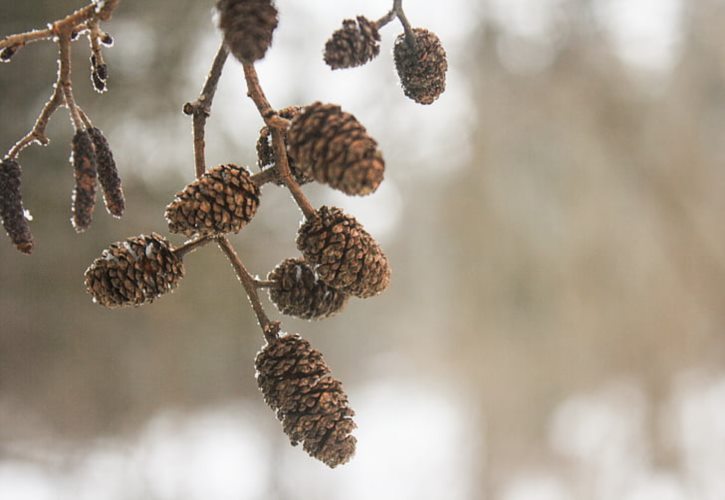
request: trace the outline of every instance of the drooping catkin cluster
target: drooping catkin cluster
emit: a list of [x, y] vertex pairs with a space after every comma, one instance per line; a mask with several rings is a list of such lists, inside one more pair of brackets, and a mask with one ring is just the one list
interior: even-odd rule
[[23, 253], [30, 254], [33, 248], [33, 239], [25, 213], [21, 192], [21, 168], [17, 161], [7, 158], [0, 163], [0, 217], [6, 232], [15, 246]]
[[418, 103], [426, 105], [432, 104], [445, 91], [446, 75], [448, 67], [446, 53], [438, 36], [424, 28], [410, 28], [402, 8], [402, 2], [395, 5], [388, 15], [376, 22], [369, 20], [362, 16], [357, 16], [357, 21], [350, 19], [344, 20], [342, 28], [336, 30], [326, 42], [324, 52], [324, 60], [331, 69], [352, 68], [366, 64], [379, 54], [380, 29], [397, 16], [405, 30], [396, 39], [394, 49], [395, 66], [405, 95]]
[[[71, 74], [72, 45], [82, 34], [86, 34], [91, 46], [91, 79], [96, 90], [103, 93], [107, 88], [108, 68], [103, 59], [102, 46], [110, 46], [113, 42], [112, 37], [100, 28], [100, 24], [110, 19], [120, 0], [107, 0], [100, 2], [93, 0], [90, 4], [53, 23], [43, 30], [36, 30], [0, 39], [3, 48], [0, 52], [0, 60], [7, 62], [31, 41], [49, 40], [58, 45], [59, 55], [59, 70], [52, 97], [45, 105], [33, 128], [10, 149], [5, 157], [9, 164], [17, 166], [14, 174], [20, 184], [19, 155], [33, 143], [48, 144], [46, 129], [50, 119], [61, 106], [67, 107], [74, 127], [70, 159], [73, 169], [75, 182], [71, 198], [71, 223], [77, 232], [83, 232], [90, 226], [95, 206], [97, 185], [100, 181], [108, 211], [117, 218], [123, 214], [125, 203], [118, 171], [108, 142], [101, 131], [93, 126], [89, 118], [77, 103], [73, 93]], [[7, 232], [19, 250], [29, 254], [32, 248], [32, 236], [26, 219], [8, 215], [12, 227]], [[14, 203], [14, 215], [22, 204], [19, 190], [8, 199], [18, 200]]]
[[255, 362], [258, 385], [267, 403], [274, 410], [293, 446], [301, 443], [307, 453], [333, 468], [349, 461], [355, 452], [356, 438], [350, 434], [357, 427], [352, 419], [354, 412], [348, 405], [348, 399], [340, 382], [333, 377], [320, 352], [312, 348], [310, 344], [298, 335], [287, 335], [273, 340], [258, 353]]

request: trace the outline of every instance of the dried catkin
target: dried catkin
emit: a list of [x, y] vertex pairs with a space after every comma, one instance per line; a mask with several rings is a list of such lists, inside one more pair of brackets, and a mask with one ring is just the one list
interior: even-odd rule
[[315, 216], [306, 221], [299, 229], [296, 243], [306, 260], [314, 266], [315, 271], [320, 279], [329, 285], [361, 298], [371, 297], [385, 290], [389, 284], [391, 271], [386, 257], [377, 242], [354, 218], [343, 213], [339, 208], [323, 206], [317, 211]]
[[166, 208], [165, 216], [171, 232], [184, 234], [190, 236], [195, 234], [204, 235], [215, 235], [229, 233], [238, 233], [254, 216], [258, 207], [260, 192], [259, 188], [251, 179], [251, 174], [247, 169], [230, 164], [215, 167], [184, 188]]
[[112, 151], [108, 142], [101, 130], [95, 127], [88, 130], [95, 148], [99, 183], [103, 189], [105, 206], [110, 214], [119, 218], [123, 215], [125, 208], [125, 200], [122, 185]]
[[[277, 162], [277, 156], [272, 142], [271, 131], [266, 125], [260, 131], [260, 135], [256, 145], [259, 169], [263, 171], [276, 166]], [[297, 183], [303, 185], [314, 180], [310, 174], [306, 173], [303, 169], [299, 168], [296, 162], [292, 157], [287, 155], [288, 163], [291, 173]], [[291, 120], [300, 113], [301, 108], [297, 106], [291, 106], [282, 109], [277, 113], [282, 117]], [[282, 138], [286, 145], [287, 135], [287, 130], [281, 130]], [[279, 178], [274, 182], [278, 185], [283, 185], [283, 182]]]
[[87, 130], [78, 130], [75, 134], [72, 141], [72, 163], [74, 168], [75, 186], [72, 198], [72, 222], [76, 232], [83, 232], [90, 226], [96, 201], [97, 170], [95, 149], [90, 135]]
[[347, 301], [348, 295], [344, 292], [331, 287], [322, 281], [318, 279], [311, 267], [302, 259], [286, 259], [270, 272], [267, 279], [276, 283], [269, 290], [270, 299], [282, 314], [298, 317], [304, 319], [320, 319], [325, 318], [341, 310]]
[[376, 23], [362, 16], [358, 16], [357, 21], [352, 19], [344, 20], [342, 28], [335, 31], [325, 44], [324, 61], [333, 69], [353, 68], [365, 64], [380, 54], [380, 36]]
[[330, 370], [319, 351], [312, 348], [309, 342], [295, 334], [281, 337], [270, 342], [259, 352], [255, 360], [257, 382], [265, 400], [276, 413], [293, 446], [303, 443], [303, 449], [313, 457], [333, 468], [350, 460], [355, 452], [356, 438], [351, 435], [356, 426], [352, 419], [354, 412], [348, 405], [348, 400], [341, 383], [330, 375]]
[[272, 43], [273, 33], [278, 24], [278, 11], [271, 0], [220, 0], [217, 4], [219, 15], [219, 27], [223, 33], [225, 43], [231, 53], [241, 62], [253, 62], [263, 58]]
[[6, 158], [0, 164], [0, 219], [2, 219], [3, 227], [13, 243], [19, 251], [28, 254], [32, 252], [34, 243], [23, 205], [21, 191], [21, 167], [15, 159]]
[[416, 28], [413, 30], [415, 37], [415, 48], [411, 47], [404, 32], [397, 37], [394, 47], [394, 56], [396, 67], [405, 95], [421, 104], [431, 104], [445, 91], [446, 83], [446, 74], [448, 67], [446, 53], [437, 35], [423, 28]]
[[87, 290], [93, 297], [94, 302], [109, 308], [145, 304], [174, 289], [184, 274], [183, 262], [174, 252], [168, 241], [156, 233], [149, 235], [140, 235], [113, 244], [102, 252], [101, 256], [94, 261], [85, 273], [85, 285]]
[[382, 154], [377, 147], [377, 142], [369, 136], [366, 130], [351, 113], [343, 112], [338, 105], [316, 102], [304, 108], [302, 112], [293, 119], [287, 134], [289, 154], [301, 168], [310, 173], [316, 181], [327, 184], [349, 195], [366, 195], [375, 191], [383, 180], [385, 165]]

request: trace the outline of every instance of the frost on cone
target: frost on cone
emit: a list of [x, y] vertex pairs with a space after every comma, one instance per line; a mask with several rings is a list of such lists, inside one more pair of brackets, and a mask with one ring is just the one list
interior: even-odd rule
[[343, 27], [335, 31], [325, 44], [324, 61], [333, 69], [351, 68], [363, 65], [379, 55], [380, 49], [380, 37], [376, 23], [358, 15], [357, 20], [349, 19], [343, 21]]
[[72, 156], [71, 160], [74, 168], [75, 186], [72, 198], [72, 222], [76, 232], [83, 232], [90, 226], [96, 201], [97, 166], [95, 149], [90, 135], [87, 130], [78, 130], [75, 134], [72, 141]]
[[223, 31], [224, 41], [230, 52], [241, 62], [252, 62], [263, 58], [272, 42], [273, 33], [278, 23], [278, 12], [271, 0], [218, 0], [217, 7], [219, 14], [219, 28]]
[[323, 206], [317, 212], [315, 217], [307, 221], [300, 227], [297, 238], [297, 247], [309, 263], [313, 265], [318, 277], [330, 286], [362, 298], [372, 297], [386, 289], [390, 281], [390, 268], [386, 257], [376, 241], [354, 218], [343, 213], [339, 208]]
[[[256, 146], [258, 159], [258, 167], [263, 171], [276, 166], [277, 162], [277, 158], [272, 141], [271, 132], [268, 126], [264, 126], [260, 131], [260, 135]], [[301, 185], [311, 182], [314, 180], [308, 173], [299, 168], [295, 160], [288, 155], [287, 158], [290, 171], [296, 182]], [[297, 106], [291, 106], [282, 109], [277, 113], [282, 117], [291, 120], [300, 113], [301, 108]], [[281, 132], [286, 145], [287, 130]], [[282, 181], [278, 179], [275, 184], [282, 185]]]
[[275, 282], [275, 286], [271, 287], [269, 291], [270, 299], [282, 314], [298, 317], [304, 319], [320, 319], [328, 317], [342, 309], [348, 299], [348, 295], [342, 291], [332, 288], [317, 278], [313, 270], [301, 259], [286, 259], [275, 268], [268, 276], [268, 280]]
[[293, 119], [287, 134], [289, 153], [301, 168], [310, 173], [315, 180], [324, 183], [349, 195], [366, 195], [375, 191], [383, 179], [385, 164], [376, 142], [368, 134], [366, 130], [353, 115], [342, 111], [338, 105], [316, 102], [304, 108], [302, 112]]
[[125, 200], [120, 179], [115, 161], [109, 144], [101, 130], [95, 127], [88, 130], [95, 148], [98, 173], [98, 178], [104, 193], [105, 206], [110, 214], [119, 218], [123, 215], [125, 208]]
[[13, 243], [19, 251], [28, 254], [32, 252], [34, 242], [24, 210], [21, 193], [21, 167], [15, 159], [6, 158], [0, 164], [0, 217], [4, 228]]
[[166, 208], [165, 215], [170, 231], [174, 233], [182, 233], [188, 236], [195, 235], [213, 235], [229, 233], [238, 233], [254, 216], [258, 207], [260, 191], [257, 185], [252, 181], [250, 171], [232, 164], [216, 166], [185, 187]]
[[348, 405], [348, 400], [341, 383], [330, 375], [330, 370], [319, 351], [313, 349], [307, 341], [296, 334], [279, 338], [266, 345], [258, 354], [255, 361], [257, 382], [267, 404], [274, 410], [293, 446], [302, 443], [304, 451], [333, 468], [350, 460], [355, 452], [356, 438], [350, 434], [357, 427], [352, 419], [354, 412]]
[[448, 67], [446, 53], [437, 35], [423, 28], [415, 28], [413, 31], [415, 35], [416, 45], [414, 49], [408, 43], [404, 33], [397, 37], [394, 47], [394, 56], [396, 67], [405, 95], [421, 104], [431, 104], [445, 91], [446, 81], [446, 74]]
[[149, 303], [164, 294], [174, 289], [184, 274], [183, 262], [176, 255], [167, 240], [155, 233], [128, 238], [122, 242], [115, 243], [103, 251], [100, 257], [95, 260], [85, 272], [85, 285], [88, 292], [92, 295], [95, 302], [109, 308]]

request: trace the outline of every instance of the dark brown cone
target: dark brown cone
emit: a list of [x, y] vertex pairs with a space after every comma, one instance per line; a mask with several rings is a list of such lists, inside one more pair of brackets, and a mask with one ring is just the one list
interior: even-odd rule
[[98, 179], [103, 189], [105, 206], [110, 214], [119, 218], [123, 215], [125, 208], [125, 200], [122, 185], [112, 151], [108, 142], [101, 130], [95, 127], [88, 130], [95, 148], [98, 173]]
[[350, 434], [357, 427], [352, 419], [354, 412], [348, 405], [348, 400], [341, 383], [330, 375], [330, 370], [319, 351], [312, 348], [308, 341], [295, 334], [279, 338], [266, 345], [258, 354], [255, 361], [257, 382], [265, 400], [276, 413], [293, 446], [301, 442], [305, 451], [313, 457], [333, 468], [350, 460], [355, 452], [356, 438]]
[[96, 201], [96, 193], [97, 173], [95, 148], [88, 130], [80, 130], [75, 133], [72, 143], [72, 161], [74, 168], [75, 186], [72, 198], [72, 223], [77, 233], [83, 232], [90, 226]]
[[241, 62], [253, 62], [263, 58], [266, 52], [272, 43], [273, 33], [278, 23], [278, 12], [271, 0], [218, 0], [217, 7], [220, 15], [219, 26], [223, 33], [225, 44], [233, 55]]
[[102, 252], [101, 256], [94, 261], [85, 273], [85, 285], [87, 290], [93, 297], [94, 302], [110, 308], [150, 303], [162, 295], [174, 289], [184, 274], [183, 262], [173, 251], [168, 241], [156, 233], [149, 235], [140, 235], [113, 244]]
[[304, 319], [322, 319], [328, 317], [341, 310], [347, 302], [348, 296], [345, 292], [332, 288], [317, 278], [313, 270], [301, 259], [286, 259], [275, 268], [268, 276], [268, 280], [273, 281], [277, 284], [269, 289], [269, 296], [271, 300], [282, 314], [298, 317]]
[[380, 37], [376, 23], [358, 15], [357, 20], [349, 19], [343, 21], [343, 27], [334, 32], [325, 44], [324, 61], [333, 69], [351, 68], [363, 65], [379, 55], [380, 49]]
[[19, 251], [28, 254], [32, 252], [34, 243], [23, 205], [21, 191], [21, 167], [15, 159], [6, 158], [0, 164], [0, 216], [5, 230], [13, 243]]
[[215, 235], [229, 233], [238, 233], [255, 215], [259, 202], [260, 189], [251, 179], [250, 171], [232, 164], [216, 166], [190, 184], [186, 186], [166, 208], [165, 216], [171, 232], [189, 235]]
[[390, 268], [386, 257], [377, 243], [354, 218], [343, 213], [339, 208], [323, 206], [317, 212], [316, 216], [308, 220], [300, 227], [297, 238], [297, 247], [309, 263], [313, 265], [318, 277], [330, 286], [362, 298], [371, 297], [385, 290], [390, 282]]
[[293, 119], [287, 134], [289, 153], [301, 168], [310, 173], [315, 180], [324, 183], [349, 195], [366, 195], [375, 191], [383, 179], [385, 164], [376, 142], [368, 134], [366, 130], [353, 115], [342, 111], [338, 105], [317, 102], [304, 108], [303, 112]]
[[448, 67], [446, 53], [437, 35], [423, 28], [416, 28], [412, 31], [415, 33], [416, 45], [414, 50], [407, 42], [404, 32], [397, 37], [394, 47], [394, 56], [396, 67], [405, 95], [421, 104], [431, 104], [445, 91], [446, 83], [446, 74]]
[[[257, 144], [258, 167], [263, 171], [272, 168], [276, 165], [276, 154], [273, 147], [270, 129], [265, 125], [260, 131], [260, 135]], [[306, 184], [314, 180], [310, 175], [298, 167], [297, 163], [288, 154], [288, 163], [291, 172], [296, 182], [301, 185]], [[297, 106], [290, 106], [279, 111], [278, 114], [282, 117], [290, 120], [299, 114], [301, 108]], [[282, 180], [278, 179], [274, 182], [278, 185], [283, 185]], [[286, 145], [286, 130], [282, 132]]]

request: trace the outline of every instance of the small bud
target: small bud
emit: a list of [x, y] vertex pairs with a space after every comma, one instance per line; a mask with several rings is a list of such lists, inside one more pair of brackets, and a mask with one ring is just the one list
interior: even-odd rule
[[19, 48], [18, 46], [10, 46], [3, 49], [0, 53], [0, 62], [10, 62], [12, 58], [16, 53]]
[[112, 47], [114, 43], [114, 39], [111, 35], [107, 33], [103, 33], [102, 37], [100, 39], [101, 44], [108, 47]]
[[105, 205], [109, 213], [119, 219], [123, 214], [125, 209], [125, 200], [121, 181], [110, 145], [100, 129], [94, 127], [88, 130], [93, 142], [96, 154], [96, 158], [98, 173], [98, 179], [103, 189]]
[[106, 81], [108, 78], [108, 68], [106, 64], [100, 64], [96, 66], [96, 71], [98, 75], [98, 76], [101, 80]]
[[100, 93], [104, 93], [107, 89], [106, 82], [102, 79], [97, 71], [92, 71], [91, 75], [91, 79], [93, 86], [96, 91]]
[[6, 158], [0, 164], [0, 219], [2, 219], [3, 226], [8, 235], [19, 251], [28, 254], [32, 252], [34, 241], [28, 223], [23, 205], [21, 191], [21, 167], [15, 159]]
[[71, 32], [70, 39], [72, 41], [76, 41], [78, 38], [80, 34], [80, 31], [76, 29], [75, 29]]
[[83, 232], [90, 226], [96, 201], [96, 189], [97, 175], [95, 150], [89, 132], [85, 130], [78, 130], [75, 135], [72, 142], [72, 155], [71, 160], [74, 168], [75, 186], [72, 198], [72, 209], [73, 215], [72, 222], [76, 232]]

